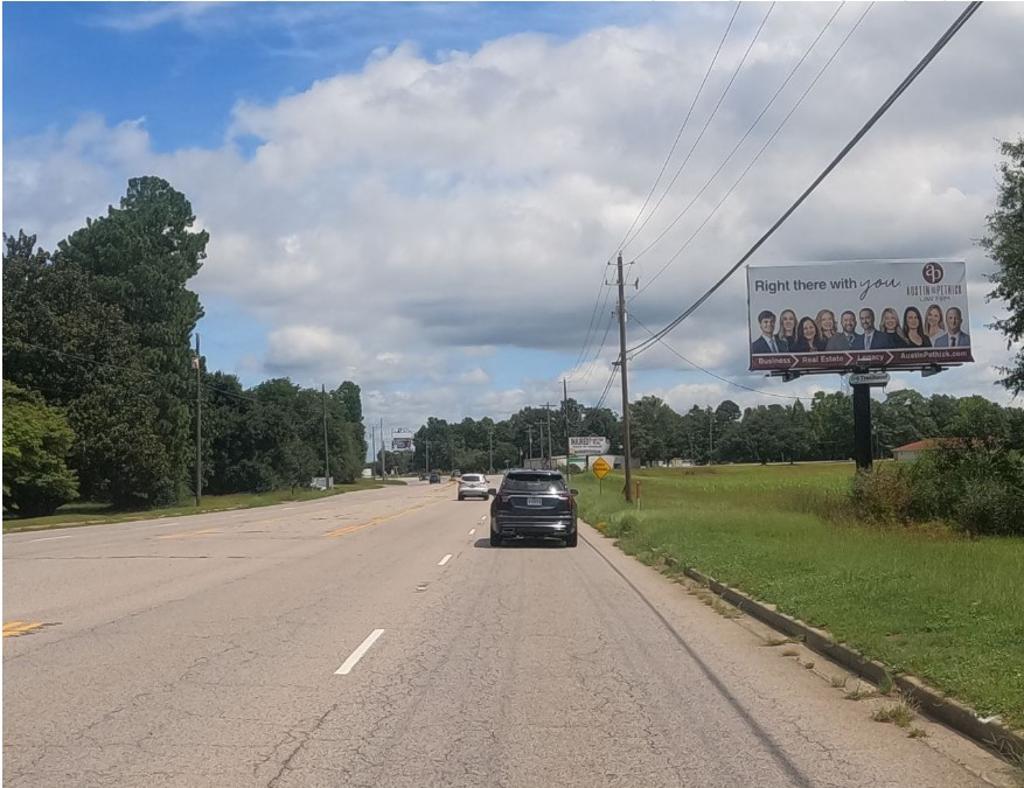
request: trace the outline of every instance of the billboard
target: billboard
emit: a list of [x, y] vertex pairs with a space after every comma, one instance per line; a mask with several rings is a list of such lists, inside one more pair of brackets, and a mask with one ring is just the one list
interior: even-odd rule
[[857, 261], [777, 267], [751, 267], [747, 268], [750, 371], [841, 371], [856, 367], [878, 369], [947, 365], [973, 361], [969, 331], [966, 268], [964, 261]]
[[603, 454], [608, 452], [609, 447], [609, 443], [608, 439], [602, 436], [581, 436], [579, 437], [569, 437], [569, 444], [570, 453], [582, 456]]
[[393, 431], [391, 441], [391, 451], [396, 453], [403, 452], [415, 452], [414, 438], [414, 434], [408, 430], [402, 429], [397, 429]]

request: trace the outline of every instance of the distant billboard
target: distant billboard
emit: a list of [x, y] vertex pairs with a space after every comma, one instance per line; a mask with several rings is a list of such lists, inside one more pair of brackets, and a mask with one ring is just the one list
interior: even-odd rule
[[403, 429], [393, 430], [391, 441], [391, 451], [396, 453], [405, 452], [415, 452], [414, 435], [412, 432]]
[[569, 437], [569, 444], [570, 453], [581, 456], [594, 455], [598, 455], [607, 453], [609, 448], [609, 443], [608, 439], [602, 436], [582, 436], [578, 437]]
[[861, 261], [775, 267], [752, 267], [747, 269], [751, 371], [841, 371], [853, 368], [911, 368], [972, 362], [965, 262], [919, 260], [910, 262]]

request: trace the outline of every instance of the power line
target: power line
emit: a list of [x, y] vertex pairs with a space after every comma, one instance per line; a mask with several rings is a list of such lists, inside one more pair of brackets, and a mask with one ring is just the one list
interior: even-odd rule
[[647, 223], [651, 220], [677, 180], [715, 117], [746, 61], [748, 56], [764, 27], [775, 6], [775, 2], [772, 2], [761, 21], [737, 66], [715, 105], [674, 176], [649, 214], [622, 248], [623, 251], [634, 242]]
[[[661, 336], [656, 339], [667, 349], [679, 358], [696, 369], [708, 375], [732, 386], [746, 390], [751, 392], [773, 397], [785, 399], [799, 400], [802, 398], [796, 396], [764, 391], [737, 382], [719, 375], [699, 365], [682, 355], [680, 352], [670, 345]], [[633, 315], [633, 320], [645, 330], [654, 337], [654, 332]]]
[[[839, 5], [823, 26], [816, 36], [750, 125], [719, 166], [686, 206], [650, 243], [634, 256], [634, 260], [638, 260], [666, 236], [671, 230], [688, 212], [732, 159], [737, 152], [795, 75], [797, 71], [810, 55], [817, 44], [827, 31], [845, 4], [845, 0]], [[661, 270], [652, 279], [656, 279]]]
[[594, 410], [598, 410], [603, 406], [617, 374], [619, 370], [618, 366], [614, 366], [602, 393], [597, 403], [594, 407]]
[[600, 308], [602, 295], [604, 293], [607, 300], [607, 288], [604, 277], [604, 272], [602, 269], [602, 276], [600, 285], [595, 300], [583, 345], [578, 354], [574, 366], [578, 366], [586, 354], [590, 343], [591, 334], [594, 327], [594, 322]]
[[642, 215], [662, 178], [672, 157], [680, 139], [687, 126], [691, 116], [718, 58], [740, 8], [740, 2], [737, 2], [721, 38], [700, 84], [691, 102], [683, 121], [657, 176], [639, 211], [617, 247], [622, 248]]
[[683, 321], [698, 308], [732, 276], [796, 210], [817, 187], [838, 165], [887, 111], [961, 28], [981, 4], [980, 0], [970, 3], [908, 75], [829, 164], [786, 211], [722, 277], [687, 309], [663, 328], [629, 351], [634, 356], [643, 352]]
[[871, 2], [866, 8], [835, 49], [797, 100], [744, 169], [704, 219], [682, 245], [666, 261], [663, 265], [630, 300], [634, 299], [652, 285], [683, 252], [716, 214], [779, 134], [836, 58], [862, 22], [875, 3]]

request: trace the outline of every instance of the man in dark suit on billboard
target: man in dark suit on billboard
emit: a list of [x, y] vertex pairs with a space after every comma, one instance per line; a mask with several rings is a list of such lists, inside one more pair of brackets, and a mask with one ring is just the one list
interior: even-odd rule
[[774, 333], [776, 317], [774, 313], [768, 310], [764, 310], [758, 314], [758, 320], [761, 331], [761, 336], [751, 344], [751, 353], [757, 355], [787, 352], [789, 348], [787, 342], [783, 339], [776, 337]]
[[876, 330], [875, 325], [875, 316], [873, 310], [869, 308], [864, 308], [860, 310], [859, 315], [861, 326], [864, 332], [862, 339], [863, 347], [858, 349], [868, 350], [885, 349], [892, 349], [892, 341], [888, 334]]
[[970, 347], [970, 338], [968, 334], [960, 330], [962, 326], [962, 313], [960, 309], [956, 307], [950, 307], [946, 313], [946, 327], [947, 333], [937, 338], [934, 343], [934, 347]]
[[864, 350], [864, 337], [856, 332], [857, 316], [851, 311], [847, 310], [842, 313], [840, 322], [842, 331], [833, 335], [827, 342], [826, 351]]

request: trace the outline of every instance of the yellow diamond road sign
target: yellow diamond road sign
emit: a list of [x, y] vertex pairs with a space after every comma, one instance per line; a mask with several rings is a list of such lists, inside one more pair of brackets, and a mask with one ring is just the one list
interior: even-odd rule
[[600, 457], [594, 461], [591, 467], [594, 474], [598, 479], [602, 479], [611, 471], [611, 467], [607, 461], [602, 457]]

